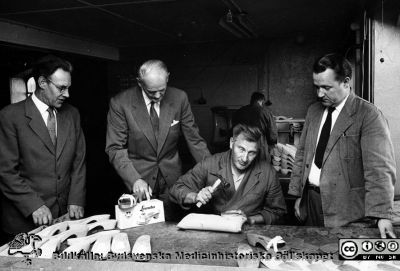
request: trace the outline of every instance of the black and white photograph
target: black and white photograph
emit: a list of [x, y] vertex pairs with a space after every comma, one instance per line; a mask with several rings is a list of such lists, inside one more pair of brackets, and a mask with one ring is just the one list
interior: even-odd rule
[[400, 0], [23, 0], [0, 0], [0, 270], [175, 270], [179, 271], [234, 270], [400, 270], [400, 185], [396, 178], [400, 167]]

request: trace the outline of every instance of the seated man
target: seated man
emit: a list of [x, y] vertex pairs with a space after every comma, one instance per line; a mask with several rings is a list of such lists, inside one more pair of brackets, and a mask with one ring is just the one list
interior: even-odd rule
[[[221, 213], [232, 210], [241, 210], [247, 217], [249, 223], [252, 224], [256, 223], [277, 224], [282, 216], [286, 213], [286, 207], [279, 181], [275, 178], [275, 172], [270, 164], [263, 160], [258, 158], [261, 146], [261, 138], [262, 134], [259, 128], [246, 126], [242, 124], [238, 124], [233, 129], [233, 136], [230, 141], [230, 150], [226, 152], [216, 154], [207, 158], [198, 164], [184, 175], [180, 177], [170, 190], [170, 199], [181, 206], [182, 208], [187, 210], [198, 202], [205, 204], [215, 213]], [[212, 186], [217, 179], [221, 179], [221, 183], [213, 193]]]

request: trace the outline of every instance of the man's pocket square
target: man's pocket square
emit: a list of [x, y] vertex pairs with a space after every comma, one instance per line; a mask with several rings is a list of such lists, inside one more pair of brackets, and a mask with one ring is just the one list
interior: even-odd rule
[[179, 123], [179, 121], [175, 120], [173, 120], [171, 124], [171, 127]]

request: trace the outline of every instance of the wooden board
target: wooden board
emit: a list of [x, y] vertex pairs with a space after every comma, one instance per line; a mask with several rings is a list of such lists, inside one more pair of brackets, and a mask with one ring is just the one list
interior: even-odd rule
[[[245, 225], [242, 233], [229, 233], [187, 230], [179, 230], [175, 224], [163, 223], [148, 225], [122, 231], [128, 234], [129, 242], [133, 245], [139, 236], [147, 234], [151, 236], [152, 257], [148, 263], [135, 263], [132, 258], [119, 261], [115, 258], [111, 258], [105, 261], [87, 260], [73, 260], [53, 259], [45, 261], [36, 261], [39, 259], [32, 259], [31, 263], [32, 269], [38, 270], [40, 266], [46, 270], [124, 270], [124, 267], [129, 266], [131, 271], [135, 266], [140, 266], [140, 270], [172, 270], [187, 270], [189, 265], [195, 266], [189, 270], [216, 270], [223, 267], [237, 267], [237, 262], [235, 258], [225, 258], [229, 254], [234, 255], [237, 251], [239, 244], [247, 244], [246, 236], [248, 232], [260, 234], [270, 237], [280, 235], [286, 242], [286, 246], [282, 248], [308, 253], [321, 252], [321, 246], [324, 251], [328, 245], [338, 242], [338, 238], [353, 238], [362, 235], [374, 238], [380, 237], [377, 228], [325, 228], [282, 226], [253, 226]], [[27, 258], [0, 257], [0, 270], [17, 270], [23, 267], [27, 268]], [[254, 252], [264, 251], [261, 247], [252, 247]], [[400, 231], [400, 228], [396, 228], [397, 235]], [[337, 254], [334, 254], [335, 259], [337, 262]], [[66, 269], [69, 265], [73, 269]], [[218, 256], [212, 258], [213, 254]], [[83, 264], [75, 264], [78, 262]]]

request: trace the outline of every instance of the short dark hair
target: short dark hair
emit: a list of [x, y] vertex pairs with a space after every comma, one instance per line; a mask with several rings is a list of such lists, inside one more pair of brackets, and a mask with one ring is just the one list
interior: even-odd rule
[[251, 96], [250, 103], [252, 105], [253, 105], [257, 102], [261, 100], [264, 101], [265, 101], [265, 95], [263, 93], [259, 92], [253, 92]]
[[341, 54], [333, 53], [332, 54], [328, 54], [317, 59], [314, 64], [313, 67], [313, 72], [317, 74], [320, 73], [324, 72], [325, 70], [329, 68], [335, 71], [336, 76], [336, 80], [343, 82], [346, 77], [352, 78], [352, 70], [350, 62], [343, 56]]
[[47, 78], [53, 74], [57, 69], [61, 69], [72, 74], [73, 68], [72, 64], [68, 61], [53, 55], [47, 55], [36, 62], [33, 67], [33, 76], [36, 82], [38, 82], [38, 78], [41, 76]]
[[235, 138], [241, 134], [242, 134], [247, 141], [260, 143], [260, 141], [262, 134], [261, 129], [255, 126], [250, 126], [240, 123], [233, 127], [233, 138]]

